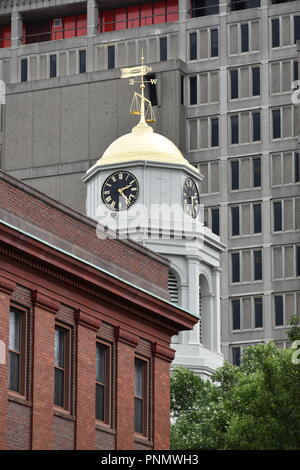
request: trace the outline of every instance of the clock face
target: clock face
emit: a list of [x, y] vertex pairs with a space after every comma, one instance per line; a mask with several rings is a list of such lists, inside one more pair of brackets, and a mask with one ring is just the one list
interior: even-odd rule
[[103, 203], [110, 209], [115, 211], [119, 211], [128, 209], [137, 199], [139, 192], [139, 185], [136, 177], [132, 174], [126, 171], [120, 170], [110, 175], [105, 181], [102, 187], [101, 195]]
[[184, 183], [183, 190], [183, 199], [184, 209], [186, 213], [194, 218], [196, 218], [199, 212], [200, 208], [200, 199], [198, 190], [196, 184], [191, 178], [187, 178]]

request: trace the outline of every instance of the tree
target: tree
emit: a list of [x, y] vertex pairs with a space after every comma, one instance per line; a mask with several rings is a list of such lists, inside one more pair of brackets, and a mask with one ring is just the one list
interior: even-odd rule
[[189, 370], [181, 368], [175, 368], [171, 381], [171, 398], [173, 417], [173, 423], [171, 427], [171, 440], [173, 449], [271, 449], [300, 449], [300, 365], [293, 363], [291, 357], [294, 350], [285, 350], [277, 348], [275, 344], [270, 342], [245, 349], [240, 368], [227, 363], [212, 376], [211, 381], [204, 380]]
[[293, 342], [297, 340], [300, 340], [300, 319], [295, 315], [291, 317], [291, 324], [290, 322], [291, 329], [288, 331], [287, 335], [290, 341]]

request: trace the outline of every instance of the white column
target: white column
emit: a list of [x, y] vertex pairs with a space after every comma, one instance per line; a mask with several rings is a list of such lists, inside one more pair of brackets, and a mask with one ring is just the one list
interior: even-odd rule
[[[199, 316], [199, 278], [200, 272], [199, 259], [195, 257], [191, 257], [187, 256], [188, 264], [188, 276], [189, 298], [189, 305], [188, 307], [189, 311], [195, 315]], [[199, 321], [189, 333], [188, 331], [188, 344], [200, 344], [199, 333]]]
[[213, 346], [214, 341], [213, 337], [214, 333], [214, 301], [215, 295], [211, 294], [201, 295], [201, 301], [202, 305], [201, 314], [202, 342], [203, 346], [210, 351], [214, 351]]
[[186, 24], [188, 17], [189, 19], [189, 15], [188, 11], [190, 7], [190, 1], [188, 0], [179, 0], [178, 4], [179, 12], [179, 37], [178, 58], [180, 59], [184, 62], [186, 62]]
[[213, 268], [213, 287], [214, 295], [213, 314], [212, 319], [213, 317], [212, 332], [213, 334], [212, 339], [213, 343], [212, 344], [212, 351], [219, 354], [222, 354], [221, 349], [221, 318], [220, 287], [220, 282], [221, 268]]
[[95, 53], [95, 49], [94, 38], [97, 34], [98, 22], [99, 22], [98, 15], [98, 8], [95, 0], [87, 0], [87, 32], [88, 36], [87, 59], [87, 72], [92, 72], [95, 68], [95, 58], [94, 60]]
[[20, 14], [16, 6], [14, 5], [11, 16], [11, 46], [12, 48], [16, 48], [20, 46], [21, 45], [22, 33], [22, 19]]

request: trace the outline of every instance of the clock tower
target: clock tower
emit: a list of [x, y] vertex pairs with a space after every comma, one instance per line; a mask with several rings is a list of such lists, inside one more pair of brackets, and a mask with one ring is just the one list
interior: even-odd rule
[[172, 346], [176, 351], [174, 364], [188, 367], [203, 375], [208, 376], [223, 363], [220, 334], [221, 322], [220, 299], [220, 256], [225, 247], [217, 236], [203, 224], [203, 208], [201, 204], [201, 182], [203, 178], [199, 171], [188, 162], [177, 147], [167, 138], [153, 131], [147, 122], [153, 122], [155, 118], [150, 101], [143, 95], [147, 76], [152, 68], [144, 65], [142, 57], [142, 65], [122, 70], [122, 78], [129, 78], [131, 86], [138, 83], [140, 87], [140, 93], [134, 92], [130, 113], [140, 115], [140, 120], [130, 133], [120, 137], [110, 145], [94, 166], [89, 169], [83, 179], [87, 186], [87, 215], [99, 222], [98, 237], [128, 237], [161, 254], [170, 260], [169, 285], [170, 300], [199, 318], [199, 322], [192, 331], [182, 332], [177, 336], [173, 337]]

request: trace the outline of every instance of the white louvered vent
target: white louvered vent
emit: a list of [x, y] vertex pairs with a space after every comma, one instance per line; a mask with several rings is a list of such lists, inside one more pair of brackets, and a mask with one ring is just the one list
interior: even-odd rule
[[176, 277], [171, 270], [170, 272], [169, 270], [168, 285], [168, 289], [170, 294], [171, 300], [171, 302], [177, 304], [179, 303], [178, 288], [178, 282]]

